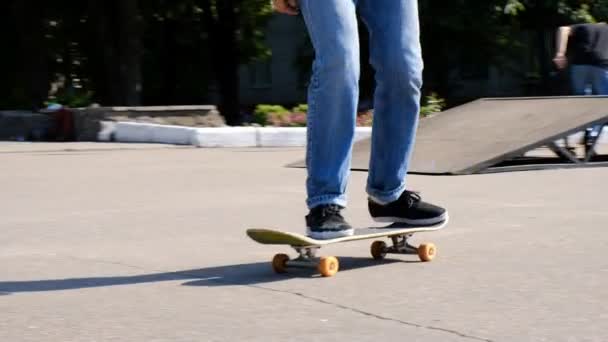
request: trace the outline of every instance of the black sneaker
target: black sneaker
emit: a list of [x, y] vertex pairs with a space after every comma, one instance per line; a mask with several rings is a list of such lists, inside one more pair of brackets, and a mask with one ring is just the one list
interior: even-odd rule
[[353, 228], [346, 222], [340, 212], [342, 208], [337, 205], [321, 205], [310, 210], [309, 214], [306, 216], [307, 230], [308, 236], [314, 239], [332, 239], [341, 237], [352, 236], [354, 232]]
[[368, 205], [369, 211], [373, 219], [377, 222], [404, 223], [412, 225], [432, 225], [448, 220], [448, 214], [445, 209], [422, 201], [420, 195], [414, 192], [404, 191], [398, 200], [385, 205], [378, 204], [371, 199], [368, 200]]

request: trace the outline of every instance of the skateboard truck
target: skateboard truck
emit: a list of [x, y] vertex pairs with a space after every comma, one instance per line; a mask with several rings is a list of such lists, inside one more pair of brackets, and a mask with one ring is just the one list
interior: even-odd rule
[[373, 258], [377, 260], [381, 260], [385, 258], [386, 254], [395, 254], [418, 255], [421, 261], [425, 262], [430, 261], [435, 257], [436, 252], [436, 248], [434, 244], [430, 243], [423, 244], [418, 247], [413, 246], [408, 240], [415, 234], [407, 234], [403, 235], [396, 235], [390, 237], [392, 241], [393, 245], [389, 247], [384, 241], [376, 241], [372, 243], [370, 250]]
[[272, 263], [273, 270], [277, 273], [286, 273], [287, 268], [308, 268], [317, 269], [322, 276], [327, 277], [333, 276], [338, 272], [339, 266], [338, 259], [332, 256], [316, 258], [316, 253], [320, 246], [308, 246], [304, 247], [296, 246], [292, 246], [299, 254], [298, 258], [291, 260], [287, 254], [278, 254], [274, 256]]
[[[273, 270], [277, 273], [286, 273], [287, 268], [306, 268], [317, 269], [320, 274], [325, 277], [330, 277], [336, 274], [339, 269], [339, 264], [338, 259], [332, 256], [317, 258], [316, 253], [322, 246], [291, 246], [299, 255], [296, 259], [290, 260], [289, 256], [285, 254], [278, 254], [274, 256], [272, 263]], [[415, 234], [400, 235], [390, 236], [392, 243], [390, 247], [383, 241], [377, 241], [373, 242], [370, 249], [373, 258], [377, 260], [381, 260], [385, 258], [386, 254], [397, 254], [418, 255], [421, 261], [425, 262], [430, 261], [434, 258], [436, 251], [435, 245], [431, 243], [423, 244], [416, 248], [407, 240]]]
[[393, 243], [392, 247], [387, 248], [387, 253], [402, 254], [411, 254], [418, 255], [418, 248], [410, 244], [408, 240], [410, 238], [414, 235], [413, 234], [409, 234], [404, 236], [396, 236], [390, 237]]
[[321, 247], [315, 246], [311, 247], [293, 247], [299, 255], [297, 259], [287, 261], [286, 265], [289, 267], [312, 268], [316, 268], [319, 258], [315, 256], [319, 248]]

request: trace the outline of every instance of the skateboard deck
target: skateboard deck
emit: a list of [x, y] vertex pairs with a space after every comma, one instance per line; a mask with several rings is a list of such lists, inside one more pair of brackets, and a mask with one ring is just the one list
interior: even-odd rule
[[299, 253], [299, 257], [292, 261], [287, 254], [278, 254], [274, 256], [272, 263], [273, 270], [278, 273], [285, 273], [288, 267], [314, 267], [324, 276], [332, 276], [338, 271], [339, 265], [337, 258], [333, 257], [316, 258], [316, 251], [322, 247], [331, 244], [379, 238], [390, 238], [392, 245], [388, 245], [383, 241], [375, 241], [370, 248], [372, 257], [377, 260], [381, 260], [388, 254], [417, 254], [421, 261], [430, 261], [436, 256], [437, 248], [433, 243], [426, 243], [416, 247], [411, 245], [408, 240], [416, 233], [437, 231], [443, 229], [448, 222], [447, 220], [438, 224], [425, 226], [416, 226], [399, 223], [395, 223], [382, 227], [376, 227], [356, 228], [352, 236], [323, 240], [314, 239], [298, 233], [268, 229], [247, 229], [247, 235], [256, 242], [269, 245], [289, 245]]

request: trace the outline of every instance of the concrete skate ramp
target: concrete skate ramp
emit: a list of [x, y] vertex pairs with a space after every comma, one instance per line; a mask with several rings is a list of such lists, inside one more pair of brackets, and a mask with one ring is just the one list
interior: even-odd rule
[[[590, 157], [580, 164], [577, 158], [552, 142], [581, 131], [594, 124], [608, 123], [608, 97], [602, 96], [572, 97], [502, 98], [491, 98], [481, 99], [445, 111], [432, 117], [421, 120], [417, 136], [416, 144], [410, 168], [410, 173], [433, 174], [466, 174], [490, 172], [492, 167], [523, 156], [527, 152], [547, 145], [567, 163], [574, 165], [586, 165]], [[367, 139], [356, 144], [354, 148], [352, 168], [356, 170], [368, 170], [371, 139]], [[545, 169], [556, 165], [546, 164]], [[529, 169], [538, 169], [537, 165]]]

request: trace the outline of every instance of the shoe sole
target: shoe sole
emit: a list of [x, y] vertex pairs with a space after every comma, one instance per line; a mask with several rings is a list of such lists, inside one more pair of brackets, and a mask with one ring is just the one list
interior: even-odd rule
[[420, 219], [416, 220], [399, 217], [374, 217], [373, 220], [380, 223], [404, 223], [410, 225], [422, 226], [426, 226], [438, 224], [443, 222], [447, 222], [449, 220], [449, 216], [446, 212], [440, 216], [428, 219]]
[[319, 232], [315, 231], [311, 231], [310, 228], [307, 228], [307, 236], [313, 239], [318, 240], [326, 240], [339, 238], [353, 236], [354, 234], [354, 229], [350, 229], [337, 231], [323, 231]]

